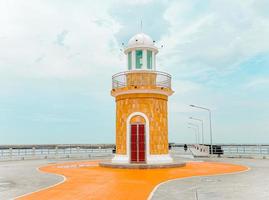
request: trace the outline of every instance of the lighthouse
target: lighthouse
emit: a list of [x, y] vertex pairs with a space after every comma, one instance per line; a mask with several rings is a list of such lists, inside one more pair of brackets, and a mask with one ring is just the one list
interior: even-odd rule
[[155, 41], [149, 36], [143, 33], [139, 33], [132, 37], [124, 49], [124, 53], [126, 57], [126, 71], [118, 73], [112, 76], [112, 86], [111, 95], [115, 98], [116, 108], [116, 156], [112, 159], [112, 163], [133, 164], [160, 164], [171, 163], [174, 161], [169, 154], [168, 135], [168, 111], [167, 107], [168, 101], [168, 97], [174, 93], [171, 87], [171, 76], [164, 72], [157, 71], [156, 66], [156, 57], [158, 53], [158, 49], [155, 45]]

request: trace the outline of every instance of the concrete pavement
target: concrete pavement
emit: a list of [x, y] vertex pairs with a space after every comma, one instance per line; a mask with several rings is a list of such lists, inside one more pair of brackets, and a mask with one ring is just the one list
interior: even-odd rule
[[0, 162], [0, 199], [2, 200], [13, 199], [18, 196], [52, 185], [57, 183], [63, 180], [63, 177], [58, 175], [44, 173], [37, 170], [37, 168], [43, 165], [45, 165], [56, 162], [52, 160], [28, 160], [26, 161], [18, 161]]
[[260, 200], [269, 200], [269, 160], [257, 159], [230, 159], [220, 158], [213, 161], [232, 163], [244, 165], [248, 166], [252, 169], [246, 172], [233, 174], [229, 175], [211, 176], [199, 177], [195, 177], [184, 179], [180, 179], [168, 182], [159, 186], [152, 198], [152, 200], [196, 200], [196, 199], [203, 200], [251, 200], [255, 199]]
[[[250, 200], [256, 199], [265, 200], [269, 199], [269, 159], [241, 159], [215, 158], [213, 161], [239, 164], [248, 166], [252, 169], [247, 172], [230, 175], [195, 177], [170, 181], [159, 186], [154, 193], [152, 198], [153, 200], [176, 199], [192, 200], [196, 198], [200, 200], [207, 199], [217, 200], [215, 199]], [[63, 178], [57, 175], [43, 173], [36, 170], [37, 167], [51, 163], [60, 162], [64, 161], [46, 160], [39, 160], [37, 161], [28, 161], [0, 162], [0, 200], [12, 199], [17, 196], [49, 186], [60, 182]], [[209, 161], [212, 159], [202, 159]], [[64, 160], [65, 163], [68, 160]]]

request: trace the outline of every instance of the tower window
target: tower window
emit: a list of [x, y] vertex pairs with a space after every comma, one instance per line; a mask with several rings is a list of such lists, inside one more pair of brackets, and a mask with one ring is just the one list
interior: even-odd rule
[[147, 69], [152, 69], [152, 51], [148, 50], [147, 51]]
[[141, 69], [142, 67], [143, 59], [142, 61], [143, 57], [143, 53], [142, 50], [136, 50], [136, 69]]
[[128, 70], [131, 70], [132, 68], [132, 52], [130, 52], [132, 51], [128, 52]]

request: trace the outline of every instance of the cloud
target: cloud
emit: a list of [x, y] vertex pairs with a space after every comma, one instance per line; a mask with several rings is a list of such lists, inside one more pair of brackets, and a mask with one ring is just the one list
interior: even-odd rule
[[37, 122], [54, 123], [79, 123], [80, 121], [81, 120], [73, 117], [71, 118], [70, 116], [69, 118], [65, 116], [61, 115], [58, 116], [54, 114], [49, 114], [37, 113], [31, 116], [18, 116], [19, 119], [22, 120]]
[[175, 89], [176, 93], [175, 95], [186, 95], [186, 94], [191, 92], [192, 93], [198, 92], [197, 91], [202, 89], [202, 86], [194, 82], [188, 81], [178, 80], [174, 80], [172, 84], [173, 84], [172, 87], [174, 91]]
[[[21, 1], [20, 0], [0, 1], [0, 108], [3, 112], [1, 120], [6, 129], [1, 131], [4, 138], [14, 132], [14, 137], [11, 141], [16, 141], [23, 131], [18, 124], [25, 126], [24, 133], [30, 134], [29, 138], [47, 138], [47, 132], [54, 134], [62, 129], [66, 140], [65, 129], [70, 132], [69, 141], [75, 142], [72, 132], [84, 132], [89, 142], [96, 141], [96, 134], [89, 133], [106, 133], [99, 139], [110, 138], [113, 143], [113, 117], [114, 103], [109, 94], [111, 87], [111, 74], [126, 70], [124, 55], [119, 50], [122, 42], [127, 42], [132, 35], [140, 31], [140, 20], [143, 19], [143, 31], [156, 40], [158, 46], [164, 45], [157, 57], [157, 70], [166, 71], [172, 75], [172, 86], [176, 93], [168, 99], [173, 133], [186, 133], [186, 121], [190, 115], [207, 119], [208, 113], [190, 108], [189, 103], [211, 108], [216, 140], [220, 134], [231, 140], [235, 137], [245, 138], [246, 133], [251, 134], [250, 128], [242, 128], [244, 123], [255, 124], [263, 122], [254, 133], [265, 132], [266, 125], [268, 101], [267, 89], [268, 83], [269, 17], [268, 10], [269, 2], [265, 0], [234, 0], [216, 1], [210, 0], [202, 1], [180, 0], [169, 1], [163, 0], [148, 0], [126, 1], [113, 0], [92, 3], [92, 1], [47, 1], [35, 0]], [[40, 126], [32, 127], [44, 121], [48, 123], [45, 130], [40, 130]], [[181, 134], [171, 135], [174, 142], [178, 136], [185, 139]], [[55, 131], [55, 126], [59, 121], [61, 125]], [[74, 113], [82, 114], [74, 117]], [[103, 119], [107, 119], [104, 127]], [[240, 124], [233, 127], [230, 124]], [[37, 136], [36, 131], [42, 132]], [[92, 122], [88, 128], [88, 121]], [[54, 104], [61, 107], [53, 107]]]
[[[110, 73], [115, 71], [113, 66], [122, 65], [122, 61], [119, 60], [119, 44], [114, 36], [118, 31], [120, 26], [108, 13], [111, 2], [101, 4], [83, 3], [75, 2], [77, 3], [68, 2], [64, 5], [50, 1], [45, 2], [41, 1], [29, 1], [25, 2], [19, 1], [5, 1], [0, 8], [0, 22], [2, 27], [0, 30], [0, 71], [2, 76], [19, 77], [72, 78], [86, 77], [90, 75], [95, 75], [99, 73]], [[101, 21], [104, 23], [96, 23]]]
[[120, 3], [124, 3], [130, 5], [143, 5], [148, 4], [154, 1], [152, 0], [131, 0], [133, 1], [127, 0], [118, 0], [115, 2]]
[[[127, 43], [130, 38], [135, 34], [142, 31], [151, 36], [154, 40], [158, 41], [162, 35], [166, 33], [168, 28], [168, 22], [164, 19], [162, 15], [165, 11], [169, 5], [168, 1], [158, 0], [153, 0], [155, 1], [150, 0], [134, 1], [120, 1], [116, 0], [116, 2], [109, 10], [109, 14], [121, 24], [121, 27], [118, 33], [116, 33], [116, 38], [121, 42]], [[143, 25], [141, 31], [141, 19]]]
[[199, 76], [205, 76], [209, 72], [215, 74], [223, 74], [233, 72], [245, 61], [252, 57], [254, 57], [258, 54], [269, 50], [269, 16], [265, 14], [263, 6], [269, 6], [269, 3], [264, 0], [261, 6], [256, 5], [256, 1], [249, 0], [245, 1], [213, 1], [211, 0], [202, 2], [196, 1], [181, 0], [172, 2], [164, 14], [164, 17], [170, 25], [168, 33], [162, 36], [161, 42], [165, 47], [160, 54], [161, 56], [160, 60], [163, 65], [170, 66], [172, 71], [177, 65], [176, 71], [182, 74], [186, 73], [191, 77], [190, 71], [194, 73], [199, 70]]
[[193, 112], [190, 108], [189, 104], [186, 104], [179, 102], [172, 101], [169, 105], [169, 106], [171, 113], [185, 113], [190, 114], [188, 113], [193, 113]]
[[56, 39], [55, 43], [61, 46], [64, 46], [64, 41], [68, 33], [68, 31], [67, 30], [63, 30], [60, 34], [57, 35], [57, 39]]
[[257, 77], [259, 78], [255, 78], [253, 79], [249, 82], [245, 84], [245, 88], [248, 89], [257, 89], [259, 87], [264, 87], [268, 88], [269, 86], [269, 77]]

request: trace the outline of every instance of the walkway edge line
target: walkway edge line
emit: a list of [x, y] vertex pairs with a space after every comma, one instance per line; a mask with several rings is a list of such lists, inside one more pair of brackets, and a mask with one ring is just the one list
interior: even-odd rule
[[39, 169], [46, 166], [49, 166], [47, 165], [42, 165], [44, 166], [37, 167], [36, 170], [41, 173], [47, 174], [51, 174], [62, 177], [62, 180], [59, 182], [49, 186], [42, 188], [39, 189], [35, 191], [31, 192], [15, 197], [14, 198], [14, 199], [18, 199], [32, 194], [48, 189], [54, 187], [63, 183], [68, 179], [65, 176], [58, 174], [45, 172]]
[[251, 170], [252, 169], [248, 166], [240, 165], [246, 167], [247, 167], [247, 169], [242, 171], [234, 172], [230, 172], [217, 174], [211, 175], [205, 175], [193, 176], [182, 178], [177, 178], [168, 180], [160, 183], [154, 187], [154, 188], [148, 197], [147, 200], [151, 200], [153, 196], [156, 191], [160, 186], [165, 184], [169, 182], [171, 182], [177, 180], [182, 180], [197, 177], [205, 177], [218, 176], [229, 175], [243, 173]]

